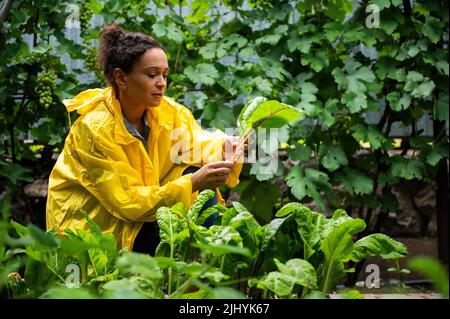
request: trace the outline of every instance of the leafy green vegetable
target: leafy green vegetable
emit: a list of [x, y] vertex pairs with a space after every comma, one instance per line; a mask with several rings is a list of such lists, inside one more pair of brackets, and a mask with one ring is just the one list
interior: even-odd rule
[[290, 122], [295, 120], [304, 112], [299, 110], [298, 110], [291, 106], [274, 100], [268, 100], [263, 97], [256, 97], [247, 103], [247, 105], [240, 112], [237, 122], [241, 137], [246, 136], [252, 129], [256, 129], [257, 127], [270, 128], [279, 128]]
[[354, 244], [351, 258], [350, 259], [356, 262], [360, 261], [367, 258], [371, 256], [380, 256], [386, 259], [392, 259], [404, 257], [407, 253], [407, 249], [405, 245], [399, 242], [394, 240], [386, 235], [377, 233], [369, 235], [359, 240]]
[[424, 256], [419, 256], [409, 260], [408, 267], [422, 274], [427, 278], [432, 280], [434, 286], [444, 298], [449, 298], [449, 288], [448, 271], [444, 265], [437, 260], [433, 258]]

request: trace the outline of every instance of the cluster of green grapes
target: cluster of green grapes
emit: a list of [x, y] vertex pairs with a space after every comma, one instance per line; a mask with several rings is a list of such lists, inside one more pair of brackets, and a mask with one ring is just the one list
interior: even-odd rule
[[37, 85], [36, 90], [39, 96], [39, 103], [47, 109], [53, 101], [52, 93], [54, 87], [56, 83], [56, 76], [54, 72], [50, 70], [50, 71], [45, 70], [39, 74], [36, 81]]
[[101, 69], [98, 67], [97, 62], [97, 48], [95, 45], [91, 45], [85, 44], [86, 55], [84, 59], [84, 65], [85, 69], [94, 73], [98, 80], [103, 81], [103, 77]]
[[30, 56], [27, 58], [26, 63], [32, 65], [37, 63], [41, 64], [44, 58], [44, 54], [36, 52], [32, 52]]
[[91, 10], [89, 10], [86, 6], [82, 6], [80, 10], [80, 18], [79, 16], [80, 22], [80, 28], [82, 33], [84, 33], [89, 27], [89, 23], [91, 18], [93, 14]]
[[97, 60], [97, 50], [95, 46], [86, 45], [85, 48], [86, 52], [86, 56], [84, 59], [84, 65], [87, 70], [92, 71], [96, 71], [97, 69], [97, 64], [96, 66]]

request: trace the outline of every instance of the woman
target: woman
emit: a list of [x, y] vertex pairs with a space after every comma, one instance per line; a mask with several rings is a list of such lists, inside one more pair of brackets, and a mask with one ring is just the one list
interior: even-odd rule
[[[61, 234], [65, 228], [88, 230], [88, 226], [78, 208], [85, 210], [104, 232], [113, 232], [120, 248], [153, 253], [159, 239], [155, 213], [158, 208], [181, 202], [187, 207], [191, 205], [198, 192], [204, 189], [214, 189], [225, 184], [233, 187], [239, 183], [238, 177], [242, 168], [242, 162], [224, 161], [223, 148], [237, 147], [234, 140], [220, 131], [213, 134], [202, 130], [188, 109], [164, 95], [169, 68], [166, 54], [160, 44], [148, 35], [124, 31], [117, 25], [103, 27], [100, 33], [101, 46], [99, 53], [99, 62], [106, 78], [111, 86], [105, 89], [96, 89], [84, 91], [72, 99], [63, 101], [69, 113], [76, 110], [80, 115], [71, 128], [65, 142], [65, 146], [50, 175], [47, 205], [47, 229], [55, 229]], [[135, 241], [139, 242], [141, 247], [133, 249]], [[242, 155], [241, 147], [237, 152]]]

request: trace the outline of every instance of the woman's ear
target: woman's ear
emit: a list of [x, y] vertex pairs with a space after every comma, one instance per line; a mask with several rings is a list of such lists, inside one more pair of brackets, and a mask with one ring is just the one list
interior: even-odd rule
[[113, 71], [112, 75], [115, 83], [120, 89], [126, 89], [126, 85], [125, 76], [124, 72], [119, 68], [115, 68]]

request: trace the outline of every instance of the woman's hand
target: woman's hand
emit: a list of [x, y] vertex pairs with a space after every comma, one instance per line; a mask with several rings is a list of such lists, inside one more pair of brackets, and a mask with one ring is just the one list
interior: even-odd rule
[[193, 192], [200, 190], [209, 189], [214, 189], [223, 185], [227, 179], [232, 170], [234, 163], [229, 161], [224, 161], [220, 162], [216, 162], [207, 164], [191, 175], [192, 187]]
[[241, 161], [241, 159], [243, 159], [244, 152], [245, 148], [246, 150], [247, 144], [243, 144], [239, 145], [239, 137], [237, 137], [227, 136], [224, 141], [222, 147], [225, 161], [234, 161], [234, 163]]

